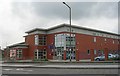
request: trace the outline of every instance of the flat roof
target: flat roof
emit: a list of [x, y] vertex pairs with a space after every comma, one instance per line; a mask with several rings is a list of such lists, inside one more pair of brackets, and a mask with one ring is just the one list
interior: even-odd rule
[[[62, 27], [66, 27], [64, 26], [70, 27], [69, 24], [59, 24], [61, 25], [57, 25], [53, 27], [46, 29], [39, 28], [35, 28], [24, 33], [30, 33], [36, 31], [47, 31], [56, 29]], [[98, 32], [103, 33], [114, 35], [120, 36], [119, 34], [109, 32], [100, 30], [93, 29], [85, 27], [83, 27], [76, 25], [71, 25], [72, 28], [76, 28], [85, 30]]]
[[20, 43], [14, 44], [6, 47], [10, 48], [17, 47], [17, 46], [21, 46], [28, 47], [30, 45], [26, 44], [24, 43], [26, 42], [22, 42]]

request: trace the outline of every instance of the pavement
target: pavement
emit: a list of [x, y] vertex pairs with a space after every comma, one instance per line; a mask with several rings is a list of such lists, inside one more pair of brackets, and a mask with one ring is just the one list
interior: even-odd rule
[[86, 60], [78, 60], [80, 61], [73, 60], [70, 62], [70, 60], [54, 60], [42, 61], [38, 61], [26, 60], [22, 60], [8, 61], [0, 61], [0, 63], [46, 63], [44, 62], [50, 63], [120, 63], [120, 61], [92, 61], [88, 59]]
[[91, 64], [87, 65], [81, 65], [83, 64], [79, 65], [75, 65], [71, 64], [67, 65], [61, 64], [41, 64], [43, 65], [39, 64], [0, 64], [1, 67], [12, 67], [25, 68], [50, 68], [61, 69], [59, 68], [64, 69], [105, 69], [103, 68], [108, 69], [120, 69], [120, 66], [118, 65], [111, 65], [113, 64], [105, 65], [98, 65], [100, 64], [94, 65], [89, 65]]
[[100, 68], [105, 69], [103, 68], [108, 69], [119, 69], [120, 67], [118, 64], [120, 63], [117, 61], [102, 61], [98, 62], [94, 61], [87, 61], [89, 60], [85, 61], [71, 61], [73, 62], [67, 61], [59, 61], [51, 60], [49, 61], [35, 62], [28, 61], [24, 62], [25, 61], [13, 62], [9, 62], [1, 61], [0, 63], [0, 67], [11, 67], [26, 68], [53, 68], [58, 69], [56, 68], [61, 69], [59, 68], [64, 69], [90, 69], [88, 68], [93, 69], [102, 69]]

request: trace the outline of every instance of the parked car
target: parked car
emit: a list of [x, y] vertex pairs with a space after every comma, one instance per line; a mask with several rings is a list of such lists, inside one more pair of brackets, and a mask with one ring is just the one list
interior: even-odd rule
[[120, 55], [119, 54], [115, 54], [115, 60], [116, 60], [120, 59]]
[[[104, 61], [105, 59], [105, 55], [103, 53], [103, 55], [95, 57], [94, 60], [97, 61]], [[117, 56], [113, 54], [108, 54], [108, 59], [113, 59]]]
[[108, 59], [112, 59], [116, 57], [114, 54], [108, 54]]
[[105, 60], [105, 56], [103, 55], [99, 56], [98, 56], [93, 59], [96, 61], [101, 61]]

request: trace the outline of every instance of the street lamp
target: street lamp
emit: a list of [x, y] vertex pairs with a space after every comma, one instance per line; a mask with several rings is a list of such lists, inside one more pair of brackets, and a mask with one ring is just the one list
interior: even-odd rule
[[70, 21], [69, 19], [70, 23], [70, 48], [69, 46], [70, 50], [70, 62], [71, 60], [71, 7], [64, 2], [62, 3], [67, 6], [69, 9], [69, 15], [70, 19], [69, 17]]

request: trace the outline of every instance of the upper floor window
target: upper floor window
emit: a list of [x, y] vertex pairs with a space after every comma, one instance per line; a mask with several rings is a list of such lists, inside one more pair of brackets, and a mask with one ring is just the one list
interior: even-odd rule
[[37, 35], [35, 35], [35, 45], [39, 45], [39, 36]]
[[95, 36], [93, 41], [96, 42], [96, 38]]
[[114, 39], [113, 41], [113, 45], [115, 43]]
[[46, 45], [46, 36], [39, 36], [39, 45]]
[[46, 36], [43, 36], [35, 35], [35, 45], [46, 45]]
[[71, 34], [71, 36], [70, 38], [70, 34], [56, 34], [55, 37], [55, 47], [69, 47], [71, 43], [72, 48], [73, 47], [75, 46], [75, 34]]
[[106, 37], [104, 40], [105, 41], [107, 41]]

